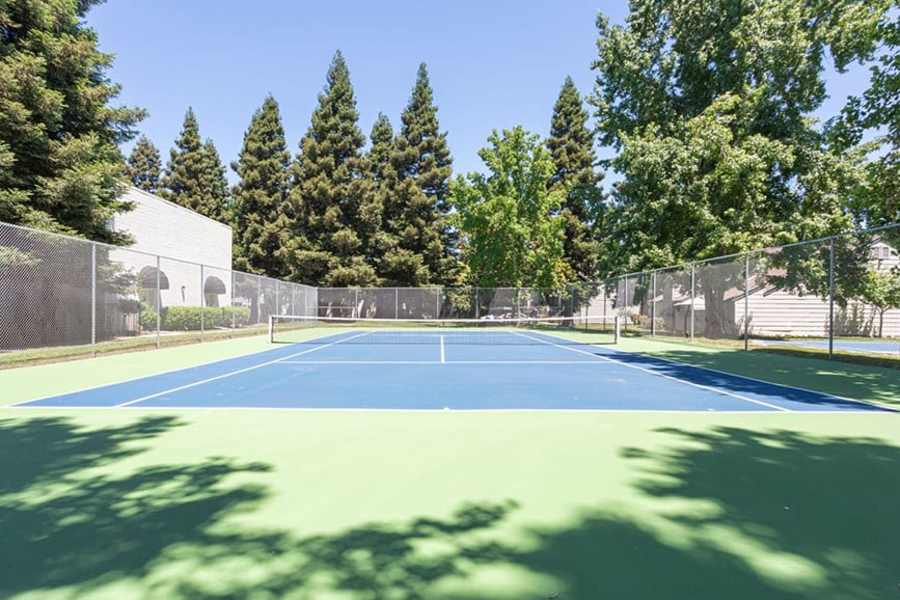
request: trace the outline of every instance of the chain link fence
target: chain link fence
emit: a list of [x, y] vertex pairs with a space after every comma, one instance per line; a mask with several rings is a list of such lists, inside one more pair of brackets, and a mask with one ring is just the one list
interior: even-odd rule
[[900, 225], [643, 272], [576, 284], [561, 289], [464, 287], [380, 288], [316, 288], [222, 268], [203, 265], [0, 223], [0, 352], [61, 347], [97, 349], [164, 345], [262, 331], [271, 315], [406, 319], [466, 318], [485, 319], [560, 317], [621, 317], [625, 333], [749, 347], [791, 345], [827, 351], [875, 352], [900, 355]]
[[46, 349], [65, 349], [72, 354], [159, 346], [265, 332], [270, 314], [295, 314], [314, 315], [318, 303], [316, 289], [308, 286], [103, 244], [0, 223], [0, 352]]

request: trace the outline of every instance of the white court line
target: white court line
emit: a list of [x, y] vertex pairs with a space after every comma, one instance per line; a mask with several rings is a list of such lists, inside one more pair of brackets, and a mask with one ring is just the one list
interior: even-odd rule
[[575, 352], [592, 356], [627, 367], [636, 369], [646, 373], [671, 380], [686, 385], [736, 398], [748, 402], [772, 408], [779, 411], [792, 412], [788, 409], [777, 405], [745, 397], [741, 395], [718, 388], [695, 383], [638, 366], [630, 364], [590, 352], [557, 344], [529, 336], [518, 332], [514, 332], [515, 334], [556, 347]]
[[[80, 393], [121, 384], [127, 383], [201, 367], [257, 355], [263, 355], [280, 351], [283, 348], [272, 348], [265, 350], [252, 350], [232, 356], [228, 356], [186, 366], [182, 366], [105, 383], [80, 388], [73, 390], [55, 393], [10, 404], [0, 408], [20, 407], [32, 403], [60, 396]], [[295, 344], [306, 344], [319, 339], [331, 337], [338, 334], [328, 332], [300, 341]], [[261, 332], [260, 336], [266, 334]], [[250, 338], [259, 336], [248, 336]], [[118, 355], [113, 354], [109, 357]], [[167, 349], [180, 348], [176, 347]]]
[[287, 359], [292, 358], [320, 350], [338, 344], [370, 334], [372, 332], [365, 332], [352, 336], [286, 356], [282, 358], [266, 362], [249, 367], [233, 371], [220, 375], [173, 388], [115, 405], [115, 407], [123, 407], [135, 404], [143, 401], [194, 387], [254, 370], [277, 363]]
[[445, 350], [444, 337], [442, 334], [440, 337], [440, 360], [441, 364], [446, 362], [445, 357]]
[[597, 366], [606, 366], [609, 364], [604, 362], [585, 360], [460, 360], [439, 361], [379, 360], [297, 360], [281, 360], [278, 364], [303, 365], [327, 365], [331, 364], [340, 365], [374, 365], [391, 364], [414, 365], [436, 365], [440, 364], [453, 365], [512, 365], [527, 364], [542, 365], [575, 364]]
[[[464, 409], [426, 408], [419, 409], [401, 408], [374, 408], [352, 407], [334, 408], [308, 407], [228, 406], [206, 406], [164, 405], [162, 406], [125, 406], [126, 410], [140, 412], [167, 412], [178, 411], [201, 412], [248, 411], [345, 413], [349, 412], [372, 413], [380, 412], [391, 413], [430, 414], [467, 413], [471, 414], [484, 413], [587, 413], [660, 414], [673, 414], [740, 415], [759, 415], [784, 414], [786, 418], [812, 414], [843, 415], [872, 415], [872, 411], [856, 410], [819, 410], [783, 411], [776, 413], [749, 410], [721, 409], [626, 409], [604, 408], [498, 408]], [[6, 406], [0, 410], [29, 411], [106, 411], [117, 407], [103, 406]]]

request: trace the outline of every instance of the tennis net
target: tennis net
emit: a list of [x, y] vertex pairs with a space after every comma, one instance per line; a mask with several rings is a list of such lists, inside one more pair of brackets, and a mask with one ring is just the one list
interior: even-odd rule
[[269, 318], [269, 334], [271, 343], [333, 343], [335, 334], [345, 333], [352, 337], [341, 336], [341, 343], [376, 344], [432, 344], [440, 342], [446, 344], [513, 345], [556, 344], [560, 345], [615, 344], [619, 339], [619, 317], [578, 317], [450, 319], [394, 319], [273, 315]]

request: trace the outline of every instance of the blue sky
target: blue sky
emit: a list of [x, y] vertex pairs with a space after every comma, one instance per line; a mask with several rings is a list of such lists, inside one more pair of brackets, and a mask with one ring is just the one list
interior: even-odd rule
[[[249, 118], [269, 92], [280, 102], [290, 151], [295, 153], [324, 83], [326, 70], [336, 48], [346, 56], [357, 96], [363, 131], [368, 134], [379, 110], [385, 112], [396, 127], [414, 81], [417, 64], [427, 62], [443, 129], [447, 131], [456, 173], [482, 169], [477, 153], [492, 129], [520, 125], [546, 136], [552, 107], [565, 75], [571, 75], [584, 95], [590, 92], [594, 78], [589, 66], [595, 55], [595, 15], [600, 11], [621, 23], [627, 12], [627, 2], [571, 0], [558, 1], [458, 0], [452, 2], [372, 1], [310, 2], [263, 0], [254, 3], [232, 0], [111, 0], [88, 13], [87, 22], [98, 32], [101, 49], [117, 55], [111, 78], [124, 86], [119, 102], [148, 108], [151, 116], [139, 126], [161, 150], [165, 162], [188, 105], [195, 107], [203, 136], [213, 139], [226, 164], [236, 159]], [[868, 72], [856, 66], [847, 74], [828, 74], [830, 99], [819, 113], [829, 116], [841, 107], [848, 94], [858, 94], [867, 86]]]

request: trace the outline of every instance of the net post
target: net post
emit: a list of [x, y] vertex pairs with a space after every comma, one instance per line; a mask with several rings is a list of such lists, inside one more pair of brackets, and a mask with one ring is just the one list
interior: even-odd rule
[[617, 344], [619, 343], [621, 334], [621, 319], [620, 315], [616, 315], [613, 317], [614, 321], [614, 343]]
[[745, 280], [744, 285], [744, 350], [749, 351], [749, 334], [750, 330], [749, 317], [749, 304], [750, 282], [750, 254], [749, 252], [745, 255], [744, 276]]
[[833, 360], [834, 342], [834, 264], [835, 260], [834, 237], [829, 240], [829, 273], [828, 277], [829, 285], [829, 303], [828, 326], [828, 358]]
[[96, 243], [91, 242], [91, 247], [91, 348], [92, 356], [96, 356], [96, 270]]
[[268, 324], [268, 329], [269, 343], [274, 345], [274, 325], [275, 315], [269, 315]]

